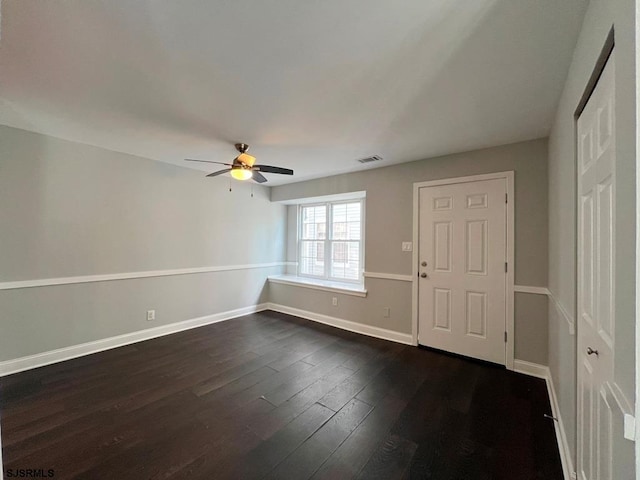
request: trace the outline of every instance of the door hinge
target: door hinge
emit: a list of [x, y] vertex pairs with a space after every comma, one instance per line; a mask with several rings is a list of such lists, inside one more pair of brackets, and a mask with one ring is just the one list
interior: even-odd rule
[[508, 271], [508, 264], [506, 261], [504, 265], [505, 267], [505, 273], [509, 272]]
[[508, 203], [508, 193], [506, 193], [505, 196], [505, 203]]
[[507, 333], [505, 330], [504, 335], [504, 342], [507, 343]]

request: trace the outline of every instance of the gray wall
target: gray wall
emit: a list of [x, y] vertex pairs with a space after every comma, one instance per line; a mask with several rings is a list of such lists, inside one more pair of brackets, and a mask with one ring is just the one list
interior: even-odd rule
[[[226, 178], [207, 179], [201, 172], [16, 129], [0, 125], [0, 282], [74, 276], [278, 262], [285, 261], [286, 207], [270, 202], [268, 188], [254, 186], [254, 197], [250, 197], [250, 185], [234, 182], [232, 193]], [[9, 290], [0, 290], [0, 361], [248, 306], [267, 301], [265, 276], [283, 272], [283, 267], [274, 267], [210, 273]], [[156, 309], [156, 321], [146, 322], [147, 309]]]
[[[367, 192], [366, 204], [365, 271], [412, 275], [412, 253], [401, 252], [401, 242], [412, 240], [413, 183], [423, 181], [511, 170], [515, 171], [515, 208], [516, 212], [515, 265], [516, 285], [547, 286], [547, 140], [541, 139], [521, 143], [457, 154], [281, 186], [272, 188], [271, 197], [273, 201], [280, 201], [363, 190]], [[369, 292], [366, 298], [332, 294], [293, 286], [270, 285], [270, 297], [272, 302], [290, 306], [404, 333], [411, 333], [411, 283], [377, 279], [366, 279], [366, 287]], [[516, 294], [516, 358], [542, 364], [547, 364], [547, 307], [545, 298], [529, 294]], [[383, 306], [391, 307], [391, 318], [382, 318]], [[340, 296], [338, 308], [331, 305], [331, 296]]]
[[[635, 218], [636, 79], [635, 74], [636, 49], [635, 27], [636, 9], [634, 0], [591, 0], [587, 11], [550, 136], [549, 147], [549, 289], [574, 322], [576, 317], [576, 211], [575, 130], [574, 114], [610, 28], [615, 24], [616, 86], [616, 182], [616, 279], [615, 303], [616, 315], [616, 335], [615, 381], [630, 404], [635, 401], [634, 356], [635, 280], [635, 224], [631, 219]], [[549, 302], [549, 363], [560, 406], [560, 411], [568, 438], [575, 466], [576, 447], [576, 336], [570, 334], [567, 322], [562, 315], [558, 304]], [[623, 439], [620, 429], [621, 411], [616, 418], [614, 456], [615, 478], [632, 478], [632, 443]]]

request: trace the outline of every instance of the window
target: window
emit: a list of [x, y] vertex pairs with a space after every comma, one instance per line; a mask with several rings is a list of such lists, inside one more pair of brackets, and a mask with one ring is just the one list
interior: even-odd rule
[[347, 282], [362, 282], [363, 254], [363, 244], [362, 240], [363, 224], [362, 216], [363, 210], [363, 199], [300, 206], [299, 226], [299, 250], [298, 275]]

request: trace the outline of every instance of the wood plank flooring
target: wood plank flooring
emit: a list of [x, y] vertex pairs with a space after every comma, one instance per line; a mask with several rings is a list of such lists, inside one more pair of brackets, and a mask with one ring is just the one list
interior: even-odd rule
[[359, 335], [275, 312], [264, 312], [24, 372], [0, 379], [0, 407], [5, 470], [32, 469], [52, 470], [55, 479], [349, 479], [562, 479], [562, 474], [552, 421], [542, 416], [551, 413], [544, 381], [456, 357]]

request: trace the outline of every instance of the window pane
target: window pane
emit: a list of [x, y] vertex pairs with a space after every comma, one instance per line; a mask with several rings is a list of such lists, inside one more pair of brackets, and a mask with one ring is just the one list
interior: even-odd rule
[[337, 205], [333, 205], [333, 209], [332, 213], [333, 217], [333, 222], [338, 222], [342, 223], [346, 222], [347, 218], [347, 204], [335, 204]]
[[317, 276], [324, 276], [324, 251], [325, 245], [324, 241], [301, 241], [300, 257], [300, 261], [299, 265], [301, 274]]
[[331, 276], [338, 279], [355, 280], [359, 280], [360, 262], [360, 246], [359, 242], [332, 242], [331, 265]]
[[326, 238], [326, 206], [322, 205], [316, 206], [302, 207], [302, 212], [301, 216], [302, 220], [302, 231], [301, 229], [302, 238], [311, 240], [316, 239], [320, 240]]
[[361, 202], [332, 205], [332, 225], [331, 238], [335, 240], [359, 240], [361, 231]]

